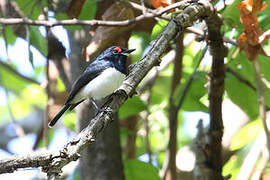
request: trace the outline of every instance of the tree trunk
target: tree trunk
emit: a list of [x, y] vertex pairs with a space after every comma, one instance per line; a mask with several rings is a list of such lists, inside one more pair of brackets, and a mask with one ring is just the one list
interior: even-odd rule
[[[115, 119], [113, 123], [111, 123], [109, 128], [102, 132], [100, 134], [95, 143], [82, 152], [82, 156], [80, 160], [80, 168], [81, 180], [120, 180], [124, 179], [123, 167], [121, 159], [121, 152], [118, 121], [117, 115], [115, 115]], [[84, 103], [77, 109], [78, 127], [80, 131], [89, 124], [90, 117], [94, 115], [91, 110], [93, 106], [88, 103]]]

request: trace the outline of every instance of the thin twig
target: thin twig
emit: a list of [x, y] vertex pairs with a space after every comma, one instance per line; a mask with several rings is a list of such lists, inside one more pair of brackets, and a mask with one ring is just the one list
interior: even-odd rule
[[103, 26], [126, 26], [131, 24], [137, 22], [147, 19], [157, 17], [177, 7], [183, 7], [187, 1], [183, 1], [176, 3], [166, 7], [161, 10], [156, 12], [157, 13], [149, 13], [143, 14], [131, 19], [120, 21], [113, 21], [93, 20], [82, 20], [74, 19], [57, 21], [39, 20], [33, 20], [26, 18], [0, 18], [0, 24], [11, 25], [25, 24], [37, 26], [43, 26], [50, 27], [63, 25], [67, 26], [72, 25], [87, 25], [92, 26], [96, 25]]
[[140, 0], [141, 2], [142, 10], [142, 14], [146, 14], [146, 10], [144, 0]]
[[51, 98], [50, 81], [50, 67], [49, 60], [50, 59], [46, 58], [46, 78], [47, 84], [46, 82], [47, 86], [46, 84], [47, 101], [46, 108], [44, 116], [43, 127], [43, 138], [45, 142], [45, 147], [48, 147], [49, 143], [48, 130], [48, 125], [47, 125], [49, 121], [49, 111], [50, 105], [49, 103]]
[[[260, 180], [262, 176], [264, 173], [264, 171], [269, 161], [269, 152], [267, 146], [266, 148], [266, 143], [265, 141], [265, 146], [262, 148], [261, 153], [261, 157], [259, 162], [257, 166], [256, 167], [255, 173], [254, 171], [253, 171], [251, 180]], [[266, 139], [265, 137], [264, 139]]]
[[[159, 11], [151, 10], [153, 9], [146, 8], [146, 13], [131, 19], [120, 21], [113, 21], [91, 20], [80, 20], [74, 19], [57, 21], [37, 20], [33, 20], [26, 18], [0, 18], [0, 24], [7, 25], [14, 25], [25, 24], [37, 26], [45, 26], [49, 27], [58, 26], [82, 25], [95, 26], [93, 25], [104, 26], [126, 26], [143, 20], [152, 18], [159, 17], [166, 20], [172, 20], [172, 18], [165, 15], [164, 13], [165, 13], [177, 7], [181, 8], [184, 4], [182, 0], [181, 2], [175, 3]], [[187, 27], [186, 29], [187, 31], [201, 36], [205, 39], [205, 35], [203, 31], [198, 29], [194, 27]], [[237, 42], [234, 40], [226, 38], [224, 38], [224, 42], [229, 43], [233, 45], [238, 46]], [[144, 9], [140, 5], [132, 2], [128, 2], [135, 8], [140, 10]]]
[[257, 162], [259, 158], [259, 156], [266, 144], [266, 142], [265, 133], [261, 130], [257, 137], [255, 141], [245, 158], [240, 169], [240, 171], [237, 176], [236, 179], [237, 180], [248, 180], [253, 172]]
[[[146, 151], [149, 157], [149, 164], [152, 164], [152, 155], [151, 144], [149, 135], [150, 131], [149, 120], [150, 115], [150, 111], [149, 108], [147, 108], [146, 114], [144, 119], [145, 121], [145, 126], [146, 136], [145, 134], [146, 142]], [[146, 106], [149, 107], [150, 102], [152, 97], [152, 93], [151, 89], [153, 88], [149, 88], [148, 93], [149, 93], [147, 98], [146, 103], [147, 103]]]
[[267, 143], [267, 147], [269, 151], [270, 149], [270, 135], [269, 130], [267, 126], [266, 117], [266, 109], [264, 97], [264, 86], [261, 75], [259, 63], [257, 58], [253, 61], [253, 65], [255, 72], [255, 77], [257, 86], [257, 90], [259, 106], [259, 114], [261, 121], [262, 119], [264, 130], [266, 135]]
[[228, 72], [235, 76], [239, 81], [245, 84], [249, 87], [254, 90], [256, 90], [256, 88], [253, 84], [238, 73], [232, 69], [228, 67], [226, 69], [227, 73]]
[[152, 68], [151, 70], [144, 79], [144, 81], [142, 82], [140, 87], [138, 87], [137, 92], [140, 94], [144, 93], [143, 92], [154, 84], [160, 72], [167, 68], [171, 62], [172, 63], [174, 61], [176, 53], [175, 50], [170, 50], [165, 56], [161, 58], [161, 62], [159, 66], [157, 67]]
[[11, 122], [15, 124], [16, 122], [16, 120], [14, 116], [10, 105], [9, 98], [9, 93], [7, 89], [5, 88], [4, 87], [5, 95], [6, 95], [7, 107], [11, 120]]
[[[187, 27], [186, 30], [188, 32], [190, 32], [200, 36], [200, 38], [205, 39], [206, 39], [205, 32], [204, 34], [203, 30], [193, 27]], [[234, 39], [226, 38], [224, 36], [223, 40], [224, 42], [229, 43], [235, 46], [239, 46], [238, 45], [237, 41], [233, 40]], [[134, 8], [139, 10], [143, 10], [143, 7], [136, 3], [130, 2], [128, 3]], [[170, 17], [164, 14], [157, 16], [158, 17], [162, 19], [168, 20], [168, 21], [172, 20], [172, 17]], [[157, 11], [150, 9], [145, 7], [146, 11], [150, 13], [155, 14], [157, 15]]]
[[179, 110], [179, 108], [180, 110], [183, 103], [187, 93], [194, 79], [195, 75], [196, 74], [201, 62], [204, 57], [206, 52], [207, 52], [207, 47], [206, 47], [201, 51], [203, 51], [201, 56], [191, 75], [190, 75], [184, 88], [179, 99], [179, 101], [176, 108]]

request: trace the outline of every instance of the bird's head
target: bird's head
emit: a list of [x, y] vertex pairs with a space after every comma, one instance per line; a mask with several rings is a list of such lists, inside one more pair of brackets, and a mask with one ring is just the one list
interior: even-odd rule
[[103, 60], [110, 60], [112, 61], [122, 59], [122, 60], [126, 60], [126, 59], [129, 55], [129, 54], [135, 50], [136, 49], [132, 49], [128, 50], [128, 49], [117, 46], [114, 46], [110, 47], [103, 52], [100, 56], [101, 56]]

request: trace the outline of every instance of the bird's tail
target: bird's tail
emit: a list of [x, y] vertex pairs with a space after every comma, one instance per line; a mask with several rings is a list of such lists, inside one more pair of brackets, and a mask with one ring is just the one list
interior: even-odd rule
[[51, 127], [55, 125], [58, 120], [65, 112], [71, 105], [72, 104], [65, 104], [53, 119], [49, 122], [48, 126]]

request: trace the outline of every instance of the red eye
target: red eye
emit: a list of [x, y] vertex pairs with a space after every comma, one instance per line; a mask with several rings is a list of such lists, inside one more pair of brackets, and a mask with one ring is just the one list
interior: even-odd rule
[[121, 53], [122, 51], [122, 49], [118, 47], [117, 47], [113, 49], [116, 53]]

